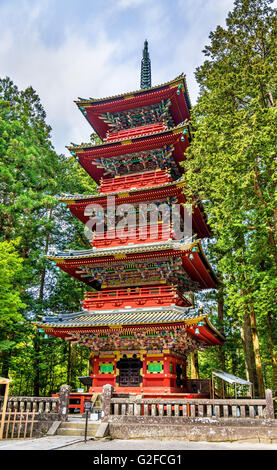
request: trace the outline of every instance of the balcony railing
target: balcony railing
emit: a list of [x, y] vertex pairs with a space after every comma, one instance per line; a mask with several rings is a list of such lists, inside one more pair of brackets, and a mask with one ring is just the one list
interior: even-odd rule
[[157, 170], [159, 171], [154, 171], [132, 175], [125, 176], [114, 178], [110, 178], [102, 180], [101, 184], [99, 189], [100, 193], [107, 193], [126, 190], [144, 188], [166, 183], [173, 181], [166, 170]]
[[157, 287], [129, 288], [120, 288], [116, 290], [109, 290], [98, 292], [88, 292], [83, 303], [83, 307], [88, 310], [100, 309], [110, 309], [128, 306], [133, 307], [142, 306], [146, 307], [163, 306], [174, 304], [180, 306], [189, 306], [189, 303], [175, 287], [167, 286], [159, 286]]
[[166, 129], [166, 125], [162, 122], [158, 122], [158, 123], [151, 124], [143, 126], [139, 126], [118, 131], [109, 132], [108, 131], [106, 140], [107, 142], [120, 140], [128, 138], [130, 139], [134, 137], [139, 137], [137, 136], [151, 134], [157, 132], [161, 132], [165, 130]]

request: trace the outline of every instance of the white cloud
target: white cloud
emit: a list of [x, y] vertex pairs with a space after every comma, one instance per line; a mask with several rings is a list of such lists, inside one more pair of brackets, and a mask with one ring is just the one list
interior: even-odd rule
[[145, 3], [149, 3], [150, 0], [115, 0], [115, 7], [120, 9], [135, 8]]
[[[84, 98], [109, 96], [139, 89], [140, 62], [144, 39], [148, 38], [152, 64], [152, 81], [153, 85], [165, 82], [184, 72], [186, 73], [190, 94], [194, 103], [199, 90], [193, 75], [196, 66], [202, 62], [201, 51], [208, 38], [209, 31], [225, 18], [232, 0], [208, 0], [204, 3], [200, 0], [179, 0], [170, 7], [167, 2], [139, 0], [118, 0], [97, 11], [90, 8], [85, 19], [79, 20], [79, 27], [76, 26], [77, 18], [71, 19], [61, 15], [56, 18], [52, 15], [59, 23], [55, 30], [49, 27], [46, 20], [54, 5], [53, 0], [27, 1], [17, 0], [17, 8], [10, 2], [0, 4], [0, 77], [9, 76], [20, 89], [31, 85], [37, 90], [47, 114], [47, 121], [52, 127], [53, 144], [58, 152], [65, 152], [64, 146], [72, 141], [77, 143], [88, 141], [92, 129], [72, 101], [79, 96]], [[184, 17], [184, 29], [177, 27], [177, 19]], [[59, 40], [55, 41], [55, 31], [59, 32]], [[137, 6], [136, 14], [131, 7]], [[129, 20], [126, 24], [127, 10]], [[122, 12], [116, 13], [116, 8]]]

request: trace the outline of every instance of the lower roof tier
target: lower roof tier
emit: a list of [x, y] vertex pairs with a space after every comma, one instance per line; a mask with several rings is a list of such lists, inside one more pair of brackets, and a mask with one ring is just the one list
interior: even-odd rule
[[150, 308], [122, 309], [90, 312], [86, 311], [70, 314], [62, 314], [57, 317], [50, 316], [42, 317], [42, 321], [35, 323], [37, 327], [50, 335], [76, 342], [89, 347], [94, 350], [131, 349], [148, 349], [181, 348], [182, 352], [212, 345], [222, 345], [225, 339], [223, 335], [211, 325], [207, 315], [201, 310], [190, 308], [181, 308], [174, 305], [170, 307]]
[[59, 252], [47, 257], [56, 265], [65, 272], [90, 286], [99, 290], [106, 288], [160, 284], [164, 283], [177, 286], [180, 291], [217, 288], [217, 279], [203, 251], [200, 241], [189, 243], [179, 241], [169, 240], [164, 242], [151, 243], [108, 248], [94, 248], [90, 250]]

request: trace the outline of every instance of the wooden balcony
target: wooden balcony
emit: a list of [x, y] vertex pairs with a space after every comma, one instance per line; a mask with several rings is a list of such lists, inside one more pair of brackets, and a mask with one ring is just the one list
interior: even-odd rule
[[127, 190], [133, 189], [137, 189], [159, 185], [171, 182], [173, 178], [171, 178], [166, 170], [156, 170], [158, 171], [153, 171], [142, 173], [119, 177], [113, 178], [109, 178], [102, 180], [99, 190], [100, 194], [103, 193], [108, 193]]
[[190, 304], [175, 287], [167, 286], [153, 286], [155, 287], [131, 288], [121, 288], [114, 290], [109, 289], [99, 292], [89, 292], [87, 293], [83, 303], [83, 308], [90, 310], [101, 310], [119, 308], [123, 308], [128, 306], [133, 308], [140, 307], [147, 307], [168, 306], [172, 304], [180, 306], [189, 306]]
[[165, 124], [161, 122], [157, 122], [157, 123], [125, 129], [118, 131], [109, 132], [107, 135], [106, 141], [108, 142], [121, 140], [126, 139], [131, 139], [134, 137], [138, 137], [138, 136], [150, 134], [163, 131], [167, 128]]

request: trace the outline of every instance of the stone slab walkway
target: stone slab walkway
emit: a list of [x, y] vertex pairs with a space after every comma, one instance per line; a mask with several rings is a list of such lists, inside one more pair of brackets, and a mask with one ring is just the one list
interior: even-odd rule
[[87, 442], [81, 441], [79, 437], [61, 436], [54, 436], [32, 439], [4, 440], [0, 442], [0, 451], [5, 450], [91, 450], [89, 451], [98, 450], [106, 451], [115, 450], [125, 450], [123, 449], [133, 450], [221, 450], [277, 450], [277, 444], [273, 444], [249, 442], [195, 442], [172, 440], [153, 440], [147, 439], [135, 440], [120, 440], [116, 439], [112, 440], [88, 440]]
[[45, 436], [47, 437], [38, 438], [16, 439], [5, 439], [0, 441], [0, 451], [5, 450], [54, 450], [61, 446], [78, 442], [81, 438], [74, 436], [75, 437], [69, 436], [50, 436], [52, 437]]

